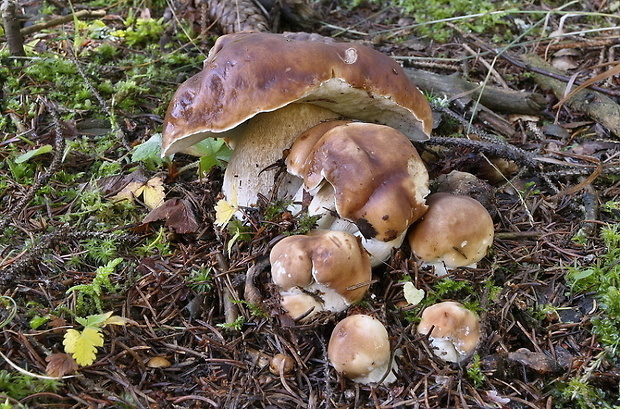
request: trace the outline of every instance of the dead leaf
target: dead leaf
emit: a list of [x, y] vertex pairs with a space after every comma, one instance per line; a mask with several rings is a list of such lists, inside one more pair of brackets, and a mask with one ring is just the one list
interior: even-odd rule
[[561, 369], [556, 360], [543, 353], [529, 351], [527, 348], [521, 348], [516, 351], [508, 354], [508, 358], [509, 360], [518, 362], [530, 368], [539, 373], [544, 373], [555, 372]]
[[56, 353], [49, 356], [45, 359], [48, 363], [46, 367], [46, 373], [48, 376], [60, 378], [68, 374], [71, 374], [77, 371], [78, 365], [71, 355], [63, 353]]
[[163, 220], [167, 226], [175, 232], [179, 234], [196, 233], [199, 228], [199, 224], [192, 209], [187, 201], [183, 199], [174, 198], [164, 202], [162, 205], [154, 209], [143, 219], [143, 223], [148, 223]]
[[155, 177], [150, 179], [138, 190], [137, 195], [141, 195], [146, 206], [151, 209], [155, 209], [160, 206], [164, 202], [165, 196], [165, 191], [163, 185], [163, 181], [161, 177]]
[[165, 196], [165, 192], [162, 177], [154, 177], [145, 182], [141, 181], [131, 181], [124, 186], [119, 192], [112, 196], [112, 200], [117, 201], [130, 200], [141, 197], [144, 203], [148, 208], [153, 209], [157, 208], [164, 202]]
[[101, 194], [105, 196], [114, 195], [118, 193], [126, 187], [130, 182], [137, 182], [143, 185], [148, 179], [143, 170], [139, 168], [128, 175], [116, 175], [103, 178], [96, 181], [97, 188], [100, 190]]

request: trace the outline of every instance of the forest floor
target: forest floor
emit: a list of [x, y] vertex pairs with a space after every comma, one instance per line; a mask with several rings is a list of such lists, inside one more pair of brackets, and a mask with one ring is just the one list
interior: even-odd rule
[[[475, 174], [482, 188], [470, 193], [485, 204], [494, 219], [496, 234], [490, 253], [474, 268], [460, 268], [441, 278], [419, 263], [405, 244], [374, 272], [369, 295], [352, 310], [373, 315], [387, 326], [398, 367], [397, 381], [389, 385], [359, 385], [338, 374], [327, 360], [327, 343], [335, 324], [347, 314], [319, 314], [306, 323], [295, 322], [282, 312], [267, 268], [261, 269], [275, 240], [305, 227], [281, 204], [267, 203], [249, 214], [249, 220], [218, 228], [215, 221], [227, 151], [221, 144], [211, 145], [212, 154], [199, 161], [185, 154], [161, 160], [157, 139], [171, 95], [182, 82], [202, 69], [202, 61], [223, 28], [188, 2], [86, 2], [70, 8], [61, 2], [20, 1], [18, 9], [26, 56], [14, 57], [5, 42], [0, 42], [0, 374], [0, 407], [156, 408], [205, 407], [240, 408], [619, 408], [620, 404], [620, 123], [619, 21], [618, 2], [580, 1], [556, 8], [536, 1], [504, 14], [477, 16], [431, 25], [416, 25], [420, 10], [408, 13], [402, 7], [368, 4], [348, 8], [335, 1], [313, 1], [314, 19], [303, 25], [283, 12], [279, 30], [310, 31], [342, 41], [358, 41], [398, 60], [434, 105], [435, 127], [431, 141], [416, 144], [433, 180], [454, 170]], [[478, 314], [482, 323], [482, 340], [474, 356], [460, 364], [447, 363], [432, 355], [427, 340], [414, 330], [424, 307], [444, 300], [457, 300]], [[292, 371], [271, 373], [268, 364], [279, 353], [294, 360]], [[407, 281], [427, 294], [419, 305], [408, 304], [402, 290]], [[564, 88], [586, 82], [586, 87], [566, 100]], [[259, 292], [260, 304], [243, 299], [248, 286]], [[448, 8], [439, 1], [428, 1], [428, 13]]]

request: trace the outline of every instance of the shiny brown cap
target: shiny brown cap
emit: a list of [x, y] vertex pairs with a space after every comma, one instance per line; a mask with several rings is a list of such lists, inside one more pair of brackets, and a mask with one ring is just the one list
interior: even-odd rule
[[484, 257], [493, 242], [494, 234], [494, 224], [489, 212], [477, 201], [471, 197], [446, 193], [435, 193], [427, 196], [428, 211], [412, 227], [408, 233], [408, 240], [412, 250], [418, 258], [426, 262], [442, 262], [448, 268], [453, 268], [467, 266], [478, 262]]
[[[364, 123], [335, 121], [331, 122], [320, 124], [301, 135], [292, 146], [286, 163], [291, 172], [303, 178], [306, 189], [310, 191], [317, 188], [324, 179], [333, 186], [337, 213], [342, 217], [355, 223], [362, 235], [367, 239], [375, 238], [387, 242], [395, 239], [405, 232], [412, 223], [424, 214], [426, 207], [424, 198], [428, 193], [428, 173], [416, 150], [408, 139], [400, 132], [387, 126]], [[319, 139], [313, 133], [316, 129], [323, 134]], [[306, 155], [305, 162], [299, 158]]]
[[[372, 276], [369, 256], [361, 246], [357, 238], [349, 233], [337, 231], [316, 230], [306, 235], [298, 235], [285, 237], [274, 246], [270, 254], [271, 270], [273, 282], [286, 292], [296, 287], [311, 291], [318, 288], [315, 283], [333, 291], [345, 299], [345, 304], [350, 304], [361, 300], [365, 294]], [[325, 308], [331, 310], [325, 291], [325, 295], [321, 295], [325, 302]]]
[[398, 63], [389, 57], [368, 47], [358, 44], [301, 40], [299, 36], [286, 36], [278, 34], [243, 32], [220, 36], [205, 61], [203, 70], [182, 84], [170, 102], [163, 126], [163, 154], [168, 155], [182, 150], [208, 137], [234, 137], [236, 127], [259, 113], [272, 111], [294, 102], [303, 102], [322, 106], [349, 118], [385, 124], [400, 130], [414, 140], [426, 140], [432, 128], [432, 116], [429, 104], [421, 93], [410, 81]]
[[[333, 330], [328, 346], [328, 359], [337, 371], [357, 382], [363, 383], [376, 382], [382, 379], [390, 369], [390, 344], [387, 330], [383, 324], [375, 318], [364, 314], [355, 314], [347, 317], [338, 323]], [[388, 374], [385, 378], [384, 383], [391, 383], [397, 378], [392, 374]]]
[[446, 361], [453, 362], [460, 362], [469, 357], [476, 350], [481, 338], [480, 320], [473, 312], [465, 308], [462, 304], [450, 301], [438, 303], [426, 308], [423, 312], [417, 330], [418, 334], [428, 335], [435, 349], [435, 354]]

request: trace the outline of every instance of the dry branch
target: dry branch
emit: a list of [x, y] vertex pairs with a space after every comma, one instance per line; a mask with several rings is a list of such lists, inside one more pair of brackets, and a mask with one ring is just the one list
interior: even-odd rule
[[20, 32], [22, 36], [28, 35], [46, 29], [67, 23], [71, 22], [75, 19], [88, 18], [100, 18], [106, 15], [106, 10], [81, 10], [76, 13], [62, 16], [40, 23], [29, 26], [21, 29]]
[[[565, 103], [573, 109], [584, 113], [608, 129], [617, 136], [620, 137], [620, 106], [610, 98], [599, 92], [589, 89], [585, 89], [578, 92]], [[535, 81], [543, 88], [552, 90], [558, 99], [562, 99], [566, 91], [566, 83], [540, 74], [534, 74]], [[549, 64], [537, 55], [533, 54], [526, 54], [521, 57], [528, 64], [539, 69], [541, 68], [552, 73], [560, 74], [561, 72]]]
[[421, 90], [428, 92], [462, 100], [465, 99], [466, 104], [472, 100], [476, 100], [480, 97], [481, 104], [490, 109], [497, 112], [518, 114], [539, 115], [544, 106], [545, 101], [543, 96], [535, 93], [526, 92], [503, 89], [491, 86], [483, 86], [471, 83], [455, 75], [443, 75], [416, 69], [404, 69], [408, 76]]

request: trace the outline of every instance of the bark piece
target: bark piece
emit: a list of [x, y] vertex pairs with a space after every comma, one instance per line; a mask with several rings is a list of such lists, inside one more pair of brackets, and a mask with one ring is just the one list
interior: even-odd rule
[[[584, 113], [612, 132], [616, 136], [620, 137], [620, 106], [607, 96], [599, 92], [589, 89], [585, 89], [578, 92], [571, 98], [564, 103], [571, 108]], [[534, 79], [539, 85], [545, 89], [550, 89], [558, 99], [562, 99], [566, 90], [566, 83], [540, 74], [534, 74]], [[558, 74], [563, 74], [536, 54], [526, 54], [521, 57], [526, 63], [534, 67]]]
[[544, 107], [545, 101], [544, 97], [539, 94], [522, 91], [518, 91], [503, 89], [487, 85], [483, 87], [477, 84], [471, 83], [456, 75], [442, 75], [422, 70], [407, 68], [405, 72], [418, 88], [424, 91], [444, 95], [451, 98], [458, 97], [457, 99], [464, 100], [466, 104], [473, 100], [477, 100], [481, 93], [480, 101], [482, 105], [494, 111], [505, 113], [519, 114], [538, 115]]
[[23, 38], [20, 32], [20, 24], [17, 16], [16, 3], [12, 0], [3, 0], [0, 8], [5, 30], [6, 40], [9, 47], [10, 55], [14, 57], [24, 57], [26, 54], [23, 45]]

